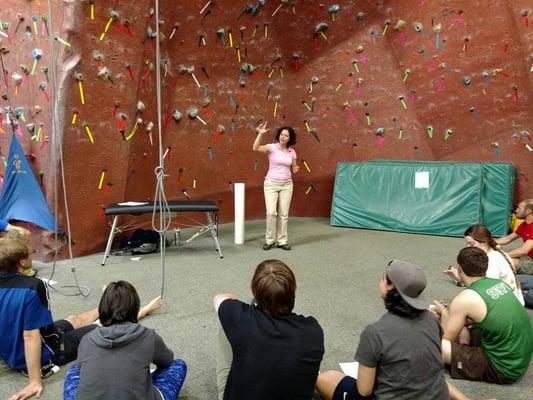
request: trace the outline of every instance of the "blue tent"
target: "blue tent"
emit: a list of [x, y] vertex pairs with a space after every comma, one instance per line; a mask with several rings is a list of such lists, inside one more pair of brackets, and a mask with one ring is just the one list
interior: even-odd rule
[[0, 219], [8, 220], [18, 220], [31, 223], [49, 231], [55, 232], [56, 230], [61, 231], [57, 226], [53, 215], [38, 184], [15, 134], [13, 134], [10, 149], [4, 180], [4, 184], [0, 198]]

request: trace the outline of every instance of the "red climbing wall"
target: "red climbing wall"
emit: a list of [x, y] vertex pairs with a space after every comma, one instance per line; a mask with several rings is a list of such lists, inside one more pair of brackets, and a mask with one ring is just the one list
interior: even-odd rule
[[[533, 73], [533, 25], [530, 0], [477, 1], [338, 1], [338, 12], [329, 13], [336, 4], [317, 1], [291, 1], [285, 5], [273, 0], [239, 17], [245, 2], [193, 0], [186, 2], [160, 1], [161, 56], [162, 146], [165, 151], [165, 190], [168, 198], [214, 199], [220, 203], [222, 222], [233, 220], [232, 183], [246, 182], [247, 219], [263, 218], [262, 180], [268, 164], [265, 155], [251, 152], [256, 121], [267, 120], [273, 137], [275, 126], [292, 125], [298, 130], [297, 151], [302, 169], [296, 177], [291, 216], [328, 216], [337, 161], [387, 159], [512, 162], [517, 170], [516, 198], [533, 197], [530, 181], [533, 177], [533, 115], [530, 109]], [[155, 61], [155, 16], [152, 2], [113, 2], [114, 10], [96, 1], [92, 20], [89, 2], [55, 2], [53, 33], [71, 45], [57, 41], [59, 76], [60, 135], [62, 144], [75, 255], [103, 250], [109, 223], [102, 215], [101, 206], [116, 201], [152, 199], [155, 188], [154, 168], [158, 165], [158, 140]], [[50, 136], [50, 107], [39, 87], [45, 75], [30, 76], [16, 96], [10, 75], [22, 64], [31, 65], [31, 49], [38, 46], [44, 50], [43, 62], [50, 63], [47, 39], [40, 22], [38, 35], [26, 33], [26, 24], [32, 32], [31, 15], [46, 16], [45, 4], [6, 0], [0, 11], [0, 21], [11, 24], [0, 39], [11, 52], [3, 56], [11, 85], [1, 89], [15, 104], [31, 109], [38, 103], [45, 111], [26, 115], [32, 123], [44, 122], [43, 129]], [[35, 155], [34, 171], [45, 170], [44, 189], [52, 205], [53, 196], [50, 146], [35, 140], [24, 130], [23, 146]], [[9, 135], [2, 135], [0, 143], [6, 157]], [[77, 77], [82, 79], [85, 104], [81, 104]], [[17, 13], [26, 18], [15, 35]], [[60, 206], [59, 221], [65, 227], [64, 206]], [[189, 112], [195, 108], [199, 118], [189, 118]], [[173, 119], [177, 110], [183, 118]]]

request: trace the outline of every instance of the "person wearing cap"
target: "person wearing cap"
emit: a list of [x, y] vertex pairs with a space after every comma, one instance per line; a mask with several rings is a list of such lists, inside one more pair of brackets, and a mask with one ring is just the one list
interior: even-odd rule
[[[459, 277], [467, 288], [454, 298], [448, 308], [442, 301], [435, 301], [433, 309], [440, 320], [444, 333], [442, 345], [444, 363], [450, 365], [451, 378], [481, 381], [485, 381], [490, 383], [507, 384], [517, 381], [526, 373], [533, 351], [533, 331], [528, 315], [507, 284], [501, 280], [485, 277], [488, 264], [488, 257], [484, 251], [476, 247], [467, 247], [460, 250], [457, 259]], [[466, 325], [472, 323], [471, 327]]]
[[442, 332], [438, 322], [431, 313], [426, 310], [429, 304], [422, 295], [426, 285], [426, 277], [420, 267], [403, 261], [395, 260], [390, 263], [379, 283], [379, 291], [387, 312], [377, 321], [367, 326], [362, 332], [354, 359], [359, 362], [357, 379], [345, 375], [337, 371], [329, 371], [319, 374], [315, 388], [325, 399], [342, 400], [373, 399], [377, 400], [400, 399], [467, 399], [464, 395], [454, 387], [447, 384], [444, 375], [444, 366], [441, 353], [441, 340]]

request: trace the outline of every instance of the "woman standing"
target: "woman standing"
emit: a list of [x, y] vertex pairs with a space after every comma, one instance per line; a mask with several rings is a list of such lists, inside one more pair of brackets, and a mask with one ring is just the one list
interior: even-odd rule
[[297, 156], [293, 147], [296, 143], [296, 131], [291, 127], [286, 126], [278, 128], [275, 138], [276, 142], [264, 145], [261, 144], [264, 134], [268, 131], [266, 121], [256, 128], [257, 136], [253, 144], [253, 151], [256, 151], [268, 154], [269, 164], [269, 168], [264, 183], [264, 191], [266, 210], [266, 230], [264, 250], [269, 250], [275, 246], [284, 250], [291, 250], [291, 246], [288, 243], [288, 236], [287, 232], [288, 216], [293, 190], [292, 173], [296, 173], [300, 170], [296, 162]]

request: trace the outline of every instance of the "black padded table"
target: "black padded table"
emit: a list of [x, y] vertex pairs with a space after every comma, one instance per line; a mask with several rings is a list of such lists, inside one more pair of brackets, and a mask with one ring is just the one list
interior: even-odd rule
[[[173, 200], [167, 202], [168, 206], [168, 211], [172, 213], [183, 212], [204, 212], [207, 220], [207, 224], [200, 227], [201, 229], [183, 243], [187, 243], [207, 232], [211, 233], [215, 247], [219, 254], [220, 258], [223, 258], [218, 239], [218, 225], [217, 220], [219, 208], [215, 202], [206, 200]], [[153, 212], [154, 210], [154, 202], [127, 202], [123, 203], [114, 203], [107, 206], [104, 211], [106, 215], [113, 216], [113, 220], [104, 255], [101, 265], [103, 266], [110, 252], [120, 215], [140, 215]], [[154, 211], [160, 212], [160, 207], [157, 203]]]

